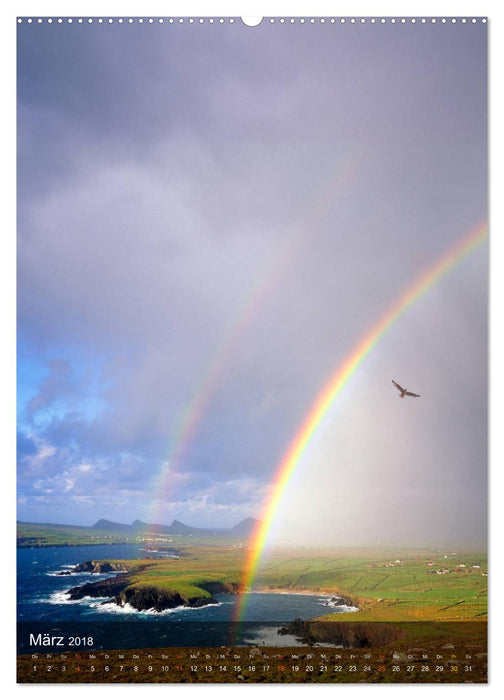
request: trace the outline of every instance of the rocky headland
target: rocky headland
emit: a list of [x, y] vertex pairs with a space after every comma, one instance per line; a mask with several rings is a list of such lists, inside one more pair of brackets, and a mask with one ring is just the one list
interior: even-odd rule
[[326, 604], [329, 606], [344, 606], [357, 609], [358, 607], [357, 603], [354, 599], [347, 595], [341, 594], [337, 594], [339, 595], [334, 595], [330, 598]]
[[98, 573], [120, 572], [124, 572], [128, 570], [126, 565], [122, 562], [99, 561], [89, 560], [73, 567], [73, 572], [77, 573], [81, 572]]
[[116, 571], [121, 572], [127, 571], [127, 567], [121, 562], [114, 562], [90, 560], [74, 566], [70, 569], [61, 570], [55, 574], [58, 576], [69, 576], [78, 573], [88, 572], [95, 574], [107, 573]]
[[310, 646], [319, 643], [330, 643], [346, 648], [363, 648], [380, 647], [398, 640], [405, 635], [404, 630], [389, 623], [365, 622], [341, 622], [330, 620], [312, 620], [304, 621], [299, 618], [288, 625], [281, 627], [278, 631], [278, 635], [293, 635], [303, 643]]
[[218, 582], [209, 582], [198, 586], [204, 591], [208, 592], [211, 596], [186, 596], [178, 592], [158, 588], [154, 586], [125, 586], [112, 600], [118, 605], [123, 606], [128, 604], [138, 611], [153, 610], [157, 612], [181, 606], [195, 608], [219, 603], [212, 594], [225, 593], [232, 593], [236, 592], [232, 585]]
[[[153, 610], [157, 612], [182, 606], [194, 608], [218, 603], [213, 595], [221, 593], [236, 593], [239, 588], [238, 584], [215, 581], [200, 583], [197, 588], [201, 590], [201, 595], [186, 595], [180, 592], [156, 586], [139, 584], [125, 573], [119, 573], [117, 576], [94, 582], [89, 582], [72, 588], [67, 591], [70, 600], [79, 600], [86, 597], [97, 598], [104, 598], [103, 604], [108, 603], [113, 603], [121, 607], [128, 605], [139, 611]], [[127, 572], [126, 568], [119, 563], [99, 562], [86, 562], [73, 570], [88, 571], [92, 573], [101, 573], [105, 571]]]

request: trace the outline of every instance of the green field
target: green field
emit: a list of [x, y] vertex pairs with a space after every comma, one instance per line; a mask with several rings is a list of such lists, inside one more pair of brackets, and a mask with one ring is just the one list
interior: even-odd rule
[[17, 546], [21, 548], [30, 547], [71, 546], [123, 543], [128, 543], [128, 537], [125, 533], [95, 530], [85, 527], [18, 522], [17, 527]]
[[[92, 527], [17, 522], [17, 548], [30, 548], [60, 546], [79, 546], [119, 544], [146, 544], [158, 546], [169, 546], [176, 547], [180, 544], [215, 544], [216, 538], [209, 535], [198, 535], [162, 534], [154, 532], [133, 532], [129, 530], [120, 531], [102, 530]], [[229, 543], [239, 543], [241, 538], [222, 535], [218, 537], [218, 542]]]
[[[391, 549], [299, 548], [273, 549], [263, 560], [254, 581], [254, 590], [336, 593], [350, 597], [360, 607], [358, 612], [337, 614], [337, 620], [368, 621], [452, 621], [485, 620], [487, 612], [487, 559], [482, 552], [419, 549], [411, 550]], [[178, 548], [181, 558], [132, 560], [125, 562], [128, 569], [128, 588], [138, 590], [149, 588], [178, 593], [185, 598], [196, 597], [210, 598], [213, 586], [225, 586], [236, 592], [240, 587], [245, 563], [246, 543], [235, 538], [198, 538], [191, 536], [162, 536], [146, 533], [125, 537], [123, 533], [92, 531], [88, 528], [74, 528], [24, 524], [19, 524], [18, 536], [21, 545], [44, 546], [149, 542], [153, 545]]]
[[[428, 552], [402, 554], [401, 562], [391, 566], [389, 559], [367, 553], [343, 552], [305, 553], [296, 556], [278, 550], [272, 554], [266, 566], [259, 571], [254, 583], [255, 590], [337, 593], [349, 596], [359, 608], [358, 612], [335, 615], [340, 622], [346, 619], [372, 621], [455, 621], [485, 618], [487, 610], [487, 589], [486, 560], [476, 553], [438, 558], [430, 556]], [[188, 549], [182, 559], [144, 560], [127, 561], [129, 588], [137, 589], [154, 587], [160, 590], [180, 593], [185, 598], [195, 596], [210, 597], [211, 584], [219, 583], [228, 585], [235, 590], [240, 586], [244, 562], [244, 552], [232, 547], [199, 546]], [[442, 574], [430, 573], [442, 561], [449, 572]]]
[[276, 587], [282, 589], [304, 589], [316, 591], [337, 591], [345, 594], [358, 601], [359, 613], [337, 614], [337, 619], [368, 620], [463, 620], [485, 617], [487, 610], [487, 564], [485, 554], [467, 552], [463, 553], [391, 550], [386, 552], [336, 552], [326, 557], [298, 556], [285, 559], [277, 555], [260, 571], [256, 579], [256, 585], [261, 588]]

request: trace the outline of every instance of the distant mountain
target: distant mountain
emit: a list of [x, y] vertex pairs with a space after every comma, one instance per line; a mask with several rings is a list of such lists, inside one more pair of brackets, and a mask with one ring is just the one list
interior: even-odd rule
[[139, 532], [153, 532], [161, 534], [170, 534], [171, 532], [170, 527], [168, 526], [157, 524], [148, 524], [144, 522], [139, 520], [135, 520], [129, 527], [132, 531]]
[[259, 524], [259, 520], [255, 518], [250, 517], [243, 520], [236, 525], [232, 529], [231, 527], [230, 533], [239, 536], [250, 536], [254, 531]]
[[94, 529], [112, 531], [116, 532], [121, 531], [130, 530], [131, 526], [124, 524], [117, 523], [109, 520], [101, 519], [95, 523], [92, 527]]
[[149, 524], [139, 520], [136, 520], [130, 525], [118, 523], [105, 519], [98, 520], [91, 528], [97, 530], [115, 532], [132, 532], [136, 533], [145, 532], [162, 534], [183, 535], [208, 535], [223, 536], [228, 535], [242, 537], [249, 537], [260, 522], [254, 518], [247, 518], [229, 529], [209, 528], [198, 528], [187, 525], [177, 520], [173, 520], [172, 525]]
[[171, 525], [170, 529], [173, 534], [196, 534], [208, 532], [208, 530], [196, 528], [186, 525], [178, 520], [174, 520]]
[[187, 525], [175, 519], [170, 526], [158, 524], [148, 524], [139, 520], [135, 520], [129, 528], [137, 532], [147, 532], [163, 534], [190, 534], [205, 533], [209, 531], [205, 529], [195, 528]]

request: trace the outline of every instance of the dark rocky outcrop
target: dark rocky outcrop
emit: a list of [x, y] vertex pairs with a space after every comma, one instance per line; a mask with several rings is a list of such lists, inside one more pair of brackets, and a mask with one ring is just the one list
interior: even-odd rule
[[125, 587], [115, 597], [114, 602], [121, 606], [128, 604], [140, 611], [145, 610], [154, 610], [158, 612], [176, 607], [183, 606], [194, 608], [218, 603], [213, 595], [221, 593], [235, 593], [238, 588], [238, 584], [227, 583], [218, 581], [199, 583], [199, 588], [210, 593], [210, 597], [204, 596], [195, 596], [187, 597], [176, 591], [172, 591], [151, 586], [131, 586]]
[[[113, 602], [121, 607], [128, 604], [139, 611], [150, 610], [161, 611], [181, 606], [191, 607], [195, 608], [217, 603], [213, 595], [220, 593], [234, 593], [240, 588], [238, 584], [216, 581], [200, 583], [198, 587], [211, 594], [208, 596], [203, 595], [187, 597], [178, 592], [152, 586], [138, 585], [132, 584], [130, 578], [124, 575], [118, 575], [117, 577], [95, 582], [89, 582], [71, 589], [67, 592], [71, 600], [78, 600], [86, 597], [107, 598], [107, 602]], [[92, 561], [85, 564], [92, 564]]]
[[333, 606], [341, 606], [354, 607], [358, 607], [356, 602], [350, 596], [342, 594], [338, 594], [337, 596], [332, 596], [327, 604]]
[[106, 573], [117, 571], [123, 572], [127, 571], [126, 565], [120, 562], [96, 561], [90, 560], [77, 565], [73, 568], [73, 572]]
[[179, 594], [178, 592], [159, 589], [155, 587], [141, 586], [143, 587], [131, 587], [123, 589], [115, 596], [114, 602], [121, 606], [128, 604], [139, 611], [150, 610], [154, 610], [159, 613], [164, 610], [182, 606], [191, 607], [202, 607], [209, 604], [218, 602], [215, 599], [202, 596], [197, 596], [186, 598]]
[[117, 576], [117, 577], [100, 581], [92, 582], [88, 582], [82, 585], [70, 589], [67, 593], [71, 600], [78, 600], [85, 597], [106, 598], [114, 598], [119, 595], [124, 588], [129, 584], [129, 580], [123, 576]]
[[340, 645], [346, 648], [363, 648], [384, 646], [401, 638], [405, 635], [404, 630], [390, 623], [366, 622], [341, 622], [329, 620], [325, 621], [307, 621], [297, 618], [294, 622], [279, 629], [277, 634], [284, 635], [294, 635], [303, 643], [311, 646], [317, 643], [328, 643]]

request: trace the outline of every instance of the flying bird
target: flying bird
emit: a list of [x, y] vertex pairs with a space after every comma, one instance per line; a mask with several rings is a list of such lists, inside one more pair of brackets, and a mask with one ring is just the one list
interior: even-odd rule
[[392, 382], [399, 391], [400, 393], [400, 398], [404, 398], [405, 396], [416, 397], [420, 397], [420, 395], [409, 391], [400, 386], [398, 383], [393, 380], [392, 381]]

